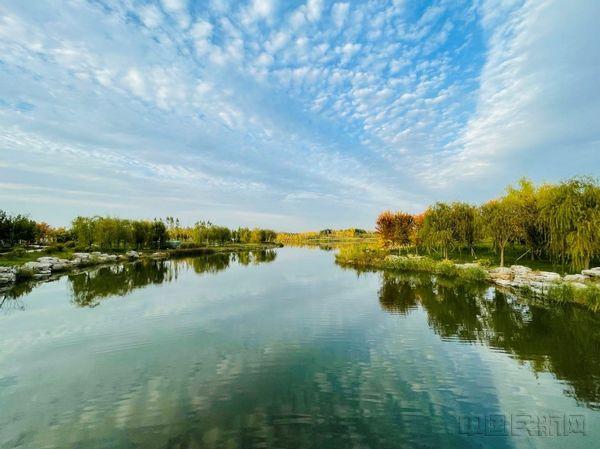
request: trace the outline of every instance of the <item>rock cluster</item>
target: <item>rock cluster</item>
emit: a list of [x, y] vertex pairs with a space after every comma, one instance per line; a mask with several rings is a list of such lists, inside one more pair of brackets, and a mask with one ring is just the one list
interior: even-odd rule
[[17, 274], [16, 268], [12, 267], [8, 267], [0, 266], [0, 286], [10, 284], [15, 282], [16, 280], [16, 272]]
[[501, 286], [517, 288], [530, 288], [533, 292], [542, 294], [547, 291], [550, 287], [560, 282], [567, 282], [577, 288], [585, 288], [584, 282], [591, 280], [596, 276], [600, 281], [600, 267], [589, 270], [583, 270], [581, 274], [567, 275], [563, 277], [559, 274], [554, 272], [540, 271], [535, 271], [527, 267], [518, 265], [514, 265], [510, 267], [499, 267], [489, 270], [489, 278], [496, 284]]
[[24, 278], [39, 279], [43, 279], [48, 278], [51, 274], [78, 267], [82, 267], [107, 263], [113, 263], [119, 260], [134, 260], [139, 258], [139, 254], [135, 251], [129, 251], [123, 256], [112, 255], [99, 252], [85, 253], [74, 253], [70, 260], [47, 256], [38, 258], [37, 261], [27, 262], [18, 268], [0, 266], [0, 285], [7, 285], [15, 282], [19, 276]]

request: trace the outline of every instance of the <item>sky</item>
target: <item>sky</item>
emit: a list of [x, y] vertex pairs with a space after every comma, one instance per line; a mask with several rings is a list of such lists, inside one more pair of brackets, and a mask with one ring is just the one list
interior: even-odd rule
[[0, 209], [65, 226], [76, 215], [109, 215], [134, 218], [178, 216], [185, 225], [202, 219], [229, 226], [260, 226], [285, 231], [356, 227], [372, 229], [378, 212], [388, 209], [418, 213], [435, 201], [461, 200], [476, 203], [493, 197], [525, 175], [537, 182], [555, 182], [577, 175], [600, 176], [600, 40], [596, 37], [600, 6], [597, 0], [465, 1], [370, 0], [366, 1], [284, 0], [3, 0], [0, 4]]

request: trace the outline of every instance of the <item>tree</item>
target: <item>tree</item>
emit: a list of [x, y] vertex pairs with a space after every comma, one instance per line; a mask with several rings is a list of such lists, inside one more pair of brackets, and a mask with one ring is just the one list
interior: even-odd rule
[[541, 256], [544, 250], [547, 240], [546, 234], [540, 221], [539, 198], [539, 189], [528, 179], [522, 178], [519, 182], [517, 187], [508, 186], [507, 193], [507, 197], [514, 201], [515, 205], [518, 209], [520, 234], [519, 238], [528, 250], [530, 254], [531, 260]]
[[553, 186], [543, 186], [540, 193], [540, 220], [548, 236], [548, 249], [553, 256], [559, 258], [563, 263], [568, 259], [574, 269], [588, 268], [592, 259], [600, 254], [600, 188], [594, 180], [589, 178], [575, 178]]
[[410, 237], [414, 227], [414, 218], [412, 215], [401, 212], [392, 213], [391, 211], [385, 211], [378, 216], [376, 223], [376, 231], [384, 246], [392, 246], [397, 245], [401, 246], [410, 244]]
[[432, 206], [424, 213], [423, 226], [420, 233], [420, 237], [424, 245], [430, 249], [439, 249], [442, 253], [444, 258], [448, 259], [448, 252], [455, 242], [455, 233], [453, 227], [453, 218], [451, 206], [445, 203], [439, 202]]
[[449, 224], [452, 231], [452, 242], [458, 247], [459, 252], [463, 249], [467, 248], [472, 250], [476, 237], [476, 219], [477, 211], [476, 207], [466, 203], [459, 202], [455, 202], [450, 205], [450, 211]]
[[500, 266], [504, 267], [504, 259], [505, 249], [508, 244], [516, 240], [520, 234], [520, 221], [518, 204], [511, 198], [507, 197], [489, 201], [480, 207], [480, 215], [482, 227], [487, 236], [491, 237], [494, 245], [500, 251]]

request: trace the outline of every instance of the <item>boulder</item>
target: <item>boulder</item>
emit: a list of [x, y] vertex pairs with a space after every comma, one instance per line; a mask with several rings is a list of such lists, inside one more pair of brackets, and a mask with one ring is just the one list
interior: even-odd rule
[[561, 278], [560, 274], [554, 272], [540, 271], [536, 271], [528, 274], [525, 277], [533, 282], [550, 283], [559, 282]]
[[516, 276], [524, 276], [532, 272], [531, 268], [519, 265], [513, 265], [510, 267], [510, 271]]
[[594, 278], [600, 278], [600, 267], [597, 267], [586, 270], [584, 270], [580, 273], [583, 275], [588, 276]]
[[157, 252], [156, 252], [151, 255], [152, 258], [159, 259], [167, 258], [168, 256], [168, 254], [164, 252], [159, 252], [161, 251]]
[[54, 257], [41, 257], [37, 259], [39, 263], [50, 266], [51, 271], [63, 271], [71, 266], [71, 262], [65, 259], [61, 259]]
[[31, 261], [33, 262], [28, 262], [24, 264], [19, 269], [31, 274], [34, 279], [39, 279], [47, 277], [51, 275], [51, 265], [48, 263], [35, 262]]
[[493, 269], [489, 270], [489, 274], [492, 280], [511, 280], [513, 276], [513, 274], [510, 268], [504, 267], [498, 267]]
[[565, 275], [563, 279], [566, 282], [581, 283], [589, 279], [589, 276], [588, 276], [581, 274], [573, 274], [571, 275]]
[[131, 250], [129, 251], [128, 251], [124, 254], [130, 259], [137, 259], [139, 258], [139, 254], [137, 251]]
[[8, 267], [0, 266], [0, 285], [5, 285], [13, 283], [16, 281], [17, 270], [13, 267]]
[[77, 252], [73, 254], [73, 258], [75, 259], [86, 260], [90, 258], [90, 254], [89, 253], [85, 253]]

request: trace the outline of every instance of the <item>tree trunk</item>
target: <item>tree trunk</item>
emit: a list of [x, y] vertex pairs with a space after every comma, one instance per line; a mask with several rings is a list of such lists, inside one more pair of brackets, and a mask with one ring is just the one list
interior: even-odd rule
[[501, 245], [503, 246], [500, 246], [500, 266], [503, 267], [504, 267], [504, 253], [505, 245]]

